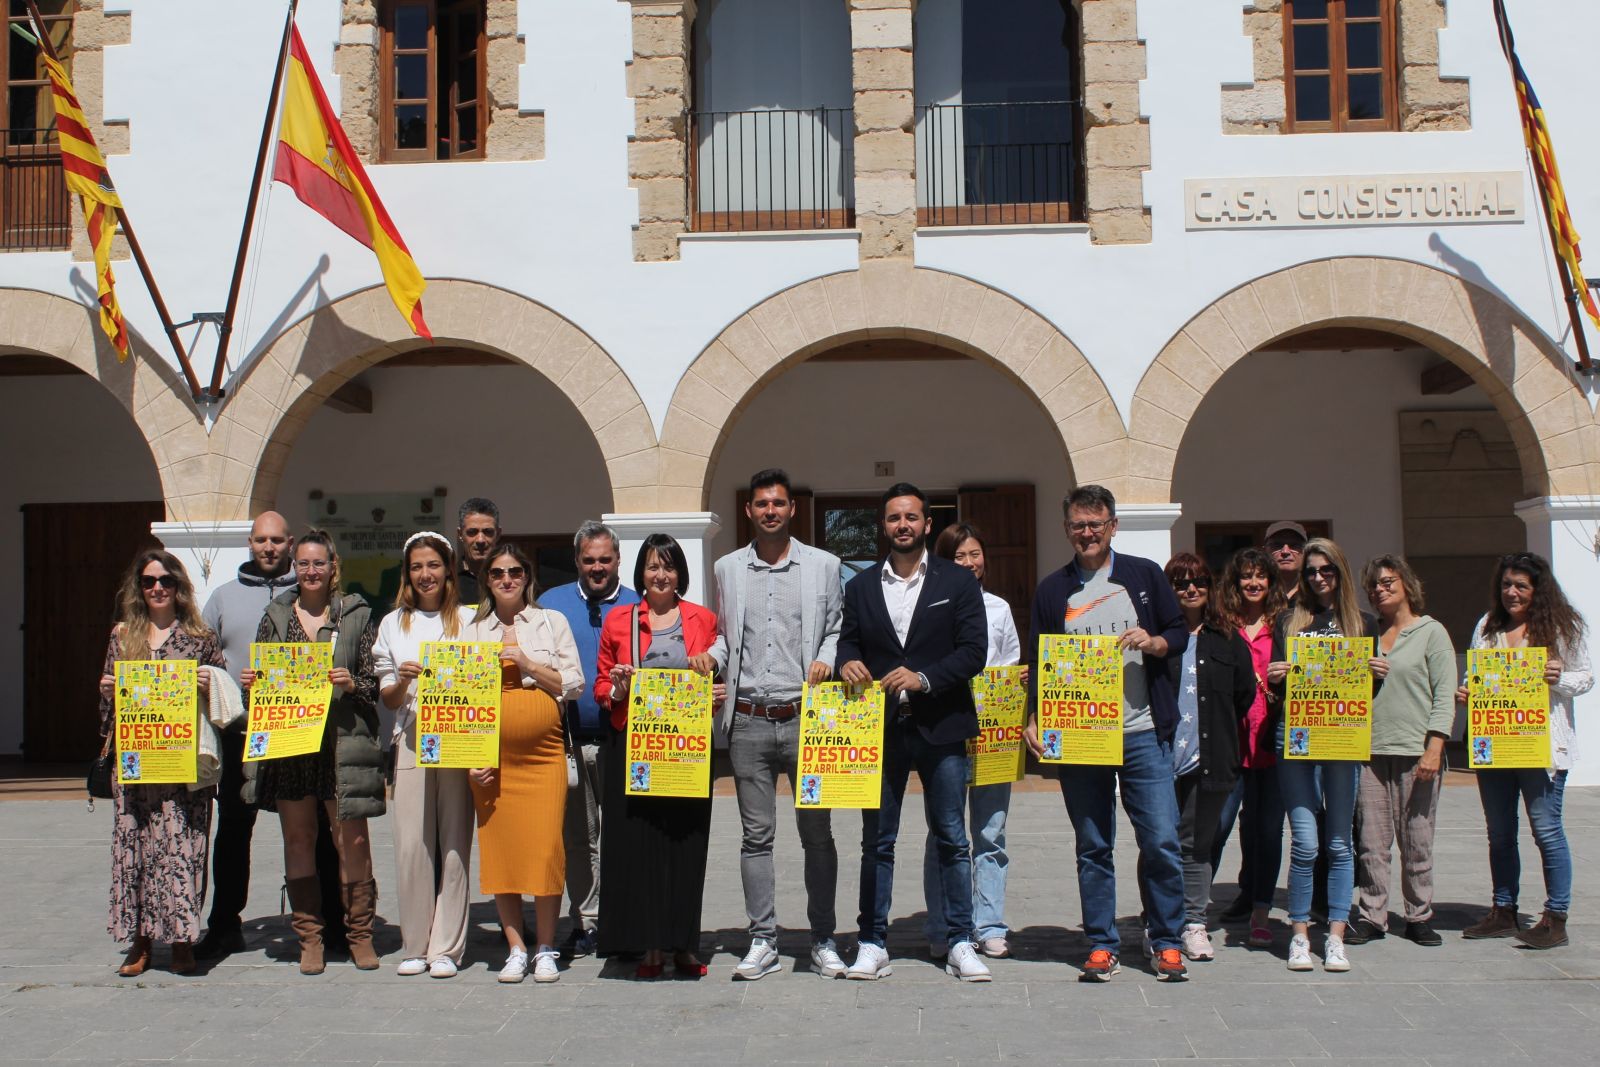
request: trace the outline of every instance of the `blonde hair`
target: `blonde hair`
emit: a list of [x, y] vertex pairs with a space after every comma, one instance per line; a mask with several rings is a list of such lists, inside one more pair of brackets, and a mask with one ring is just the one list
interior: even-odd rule
[[300, 549], [307, 545], [321, 546], [325, 549], [330, 565], [329, 591], [330, 603], [338, 600], [341, 589], [341, 573], [340, 558], [331, 535], [322, 529], [311, 527], [294, 542], [292, 557], [297, 555]]
[[213, 636], [211, 630], [205, 623], [197, 606], [193, 587], [181, 562], [173, 554], [161, 549], [148, 549], [138, 554], [123, 579], [117, 597], [116, 626], [119, 639], [120, 660], [144, 660], [150, 657], [149, 630], [151, 619], [141, 586], [142, 573], [152, 563], [160, 563], [168, 573], [176, 579], [173, 600], [177, 623], [182, 632], [198, 638]]
[[454, 551], [448, 540], [437, 534], [417, 534], [409, 538], [403, 550], [400, 587], [394, 604], [400, 615], [399, 622], [402, 632], [409, 632], [411, 614], [417, 610], [417, 595], [410, 576], [411, 556], [420, 548], [429, 548], [441, 558], [445, 572], [439, 609], [445, 637], [456, 638], [460, 631], [459, 597], [455, 569]]
[[1361, 637], [1365, 632], [1365, 624], [1360, 611], [1356, 595], [1356, 589], [1346, 557], [1337, 544], [1329, 538], [1313, 538], [1304, 545], [1298, 591], [1289, 615], [1286, 631], [1289, 635], [1301, 633], [1310, 626], [1318, 601], [1307, 580], [1307, 569], [1312, 555], [1321, 555], [1335, 567], [1338, 574], [1332, 608], [1339, 633], [1346, 637]]

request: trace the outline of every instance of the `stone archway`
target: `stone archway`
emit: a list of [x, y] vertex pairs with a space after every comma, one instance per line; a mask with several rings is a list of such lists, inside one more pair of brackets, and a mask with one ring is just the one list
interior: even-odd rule
[[709, 506], [710, 483], [719, 453], [736, 418], [763, 387], [788, 368], [832, 347], [867, 338], [903, 337], [945, 347], [1000, 369], [1037, 402], [1059, 432], [1063, 453], [1077, 482], [1113, 482], [1122, 465], [1118, 453], [1125, 440], [1123, 421], [1098, 374], [1075, 345], [1050, 322], [1014, 298], [964, 277], [892, 261], [813, 279], [767, 298], [730, 323], [694, 360], [674, 392], [661, 432], [659, 510], [700, 512]]
[[[241, 518], [273, 506], [291, 446], [311, 415], [351, 377], [389, 357], [428, 345], [412, 336], [396, 312], [386, 290], [380, 285], [327, 304], [285, 331], [230, 387], [230, 397], [219, 416], [213, 436], [219, 463], [223, 465], [222, 500], [230, 518]], [[428, 320], [438, 344], [492, 351], [540, 373], [570, 400], [594, 435], [606, 463], [614, 508], [646, 510], [654, 495], [657, 450], [653, 426], [632, 382], [606, 351], [577, 326], [550, 309], [516, 293], [468, 280], [430, 280], [426, 301]]]
[[1161, 502], [1171, 500], [1173, 471], [1185, 431], [1210, 386], [1234, 363], [1278, 339], [1319, 326], [1359, 326], [1386, 331], [1418, 342], [1465, 371], [1490, 397], [1515, 441], [1528, 495], [1592, 493], [1600, 475], [1600, 431], [1566, 357], [1528, 320], [1498, 295], [1437, 268], [1394, 258], [1352, 257], [1309, 262], [1258, 278], [1230, 292], [1194, 317], [1168, 342], [1141, 380], [1131, 405], [1125, 477], [1134, 501]]

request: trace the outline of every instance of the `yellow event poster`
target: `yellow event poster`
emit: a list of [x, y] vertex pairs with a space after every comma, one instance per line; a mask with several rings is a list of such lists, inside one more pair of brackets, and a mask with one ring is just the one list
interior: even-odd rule
[[880, 807], [884, 716], [884, 693], [876, 681], [856, 690], [841, 682], [826, 682], [815, 685], [807, 684], [803, 690], [797, 766], [793, 781], [797, 783], [796, 807], [806, 808], [835, 808], [874, 809]]
[[1039, 637], [1038, 720], [1039, 741], [1044, 751], [1042, 762], [1058, 764], [1121, 765], [1123, 761], [1123, 684], [1124, 654], [1115, 636], [1056, 635]]
[[474, 768], [499, 766], [499, 725], [501, 705], [500, 642], [423, 642], [421, 648], [422, 673], [418, 680], [417, 715], [418, 766], [442, 768]]
[[115, 703], [119, 782], [123, 784], [191, 784], [197, 780], [198, 711], [197, 664], [194, 660], [147, 660], [143, 661], [117, 661], [115, 668]]
[[971, 685], [980, 734], [967, 742], [969, 762], [969, 785], [978, 786], [1020, 781], [1024, 772], [1024, 756], [1022, 736], [1028, 702], [1021, 666], [989, 667], [972, 679]]
[[1288, 652], [1290, 666], [1286, 689], [1284, 758], [1295, 760], [1346, 760], [1364, 762], [1370, 760], [1373, 677], [1369, 663], [1375, 652], [1372, 638], [1306, 637], [1290, 637]]
[[1544, 679], [1548, 652], [1542, 647], [1502, 649], [1472, 649], [1467, 652], [1468, 690], [1468, 738], [1471, 768], [1475, 769], [1548, 768], [1551, 764], [1549, 689]]
[[710, 780], [712, 709], [712, 677], [694, 671], [646, 668], [635, 671], [631, 680], [626, 742], [628, 773], [625, 789], [626, 795], [705, 798], [709, 796]]
[[256, 674], [251, 689], [244, 761], [249, 762], [309, 754], [320, 750], [332, 692], [329, 676], [332, 667], [333, 645], [329, 643], [251, 643], [251, 668]]

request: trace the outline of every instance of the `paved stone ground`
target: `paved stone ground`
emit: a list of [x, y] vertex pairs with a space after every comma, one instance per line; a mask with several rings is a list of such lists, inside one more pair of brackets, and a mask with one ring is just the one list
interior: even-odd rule
[[[1595, 900], [1600, 870], [1591, 845], [1600, 826], [1600, 789], [1568, 792], [1568, 831], [1578, 857], [1574, 946], [1541, 953], [1458, 937], [1488, 899], [1484, 836], [1476, 792], [1469, 784], [1445, 790], [1436, 860], [1442, 949], [1423, 949], [1395, 938], [1351, 949], [1350, 974], [1291, 974], [1284, 967], [1286, 933], [1272, 952], [1247, 951], [1234, 928], [1215, 962], [1194, 965], [1188, 984], [1164, 985], [1135, 965], [1107, 985], [1082, 986], [1068, 965], [1082, 959], [1070, 833], [1058, 794], [1033, 790], [1014, 798], [1009, 914], [1019, 958], [997, 962], [992, 985], [962, 985], [925, 960], [920, 928], [920, 891], [914, 872], [901, 868], [891, 943], [896, 973], [880, 983], [824, 982], [808, 973], [803, 935], [782, 938], [788, 968], [757, 983], [733, 983], [730, 970], [746, 945], [737, 863], [738, 823], [732, 798], [717, 799], [704, 916], [711, 976], [699, 982], [634, 983], [630, 968], [581, 959], [554, 985], [499, 986], [493, 979], [502, 959], [490, 901], [475, 900], [467, 966], [455, 980], [396, 977], [397, 929], [381, 931], [385, 970], [362, 974], [340, 960], [319, 978], [300, 977], [278, 908], [279, 836], [270, 815], [259, 822], [248, 933], [252, 950], [190, 978], [154, 969], [135, 982], [114, 976], [121, 952], [104, 933], [110, 806], [88, 815], [80, 801], [0, 802], [0, 1060], [12, 1061], [401, 1063], [828, 1063], [1062, 1061], [1363, 1064], [1593, 1064], [1600, 1060], [1600, 970]], [[780, 833], [780, 919], [804, 916], [798, 844], [791, 823]], [[841, 812], [840, 927], [853, 926], [858, 818]], [[387, 819], [374, 823], [383, 910], [392, 912], [392, 860]], [[1526, 841], [1525, 908], [1541, 902], [1537, 851]], [[1118, 869], [1132, 871], [1131, 835], [1124, 824]], [[1120, 911], [1137, 913], [1136, 892], [1125, 878]], [[906, 854], [921, 854], [920, 832], [901, 836]]]

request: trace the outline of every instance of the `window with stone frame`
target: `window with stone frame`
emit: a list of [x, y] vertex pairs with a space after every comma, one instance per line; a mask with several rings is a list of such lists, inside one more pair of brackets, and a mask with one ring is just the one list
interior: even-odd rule
[[[65, 248], [69, 241], [69, 204], [63, 179], [52, 92], [27, 5], [20, 0], [7, 0], [4, 18], [6, 40], [0, 50], [0, 89], [4, 92], [5, 122], [0, 127], [0, 250]], [[72, 52], [73, 0], [39, 0], [38, 6], [53, 48], [70, 72]]]
[[485, 138], [488, 116], [486, 78], [486, 0], [383, 0], [379, 6], [380, 56], [379, 99], [380, 160], [386, 162], [418, 162], [485, 158]]
[[1286, 80], [1286, 133], [1388, 131], [1399, 129], [1399, 108], [1396, 14], [1396, 0], [1282, 0]]

